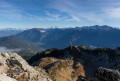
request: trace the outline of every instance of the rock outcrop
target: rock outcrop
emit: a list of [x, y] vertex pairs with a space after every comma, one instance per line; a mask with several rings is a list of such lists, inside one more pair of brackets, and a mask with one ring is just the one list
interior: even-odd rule
[[120, 81], [120, 73], [116, 70], [108, 69], [100, 67], [100, 68], [97, 69], [95, 75], [97, 79], [98, 77], [98, 80], [103, 81]]
[[[39, 67], [40, 70], [38, 71], [27, 63], [24, 59], [20, 58], [22, 57], [15, 53], [0, 53], [0, 73], [4, 73], [6, 75], [0, 74], [0, 80], [0, 81], [3, 81], [3, 80], [1, 80], [3, 78], [4, 80], [4, 81], [47, 81], [51, 81], [47, 75], [43, 69], [42, 71]], [[8, 80], [6, 80], [4, 79], [7, 79], [8, 77]], [[10, 79], [13, 78], [15, 80]], [[9, 78], [10, 76], [11, 78]], [[7, 78], [4, 78], [5, 77]]]
[[18, 81], [14, 79], [9, 77], [5, 74], [3, 73], [1, 73], [0, 76], [0, 81]]
[[[73, 47], [69, 48], [64, 49], [66, 50], [55, 49], [52, 49], [44, 51], [39, 53], [34, 56], [28, 61], [31, 65], [41, 67], [39, 68], [44, 68], [47, 72], [51, 78], [52, 80], [57, 81], [76, 81], [78, 78], [78, 76], [84, 77], [86, 76], [85, 73], [84, 67], [83, 65], [78, 58], [80, 58], [77, 56], [81, 55], [79, 51], [79, 48], [78, 50], [77, 48], [78, 51], [76, 51], [76, 47], [75, 48]], [[75, 58], [72, 58], [75, 56], [76, 57], [76, 61], [75, 62]], [[78, 55], [75, 54], [77, 53]], [[69, 50], [70, 49], [72, 50]]]
[[[95, 78], [96, 71], [99, 67], [110, 68], [112, 70], [117, 69], [117, 70], [119, 74], [120, 68], [120, 49], [118, 48], [114, 49], [106, 48], [99, 48], [91, 49], [85, 46], [70, 46], [70, 47], [63, 49], [51, 49], [41, 52], [38, 53], [31, 58], [28, 62], [30, 65], [45, 69], [46, 71], [50, 76], [52, 80], [57, 81], [91, 81], [110, 81], [107, 79], [105, 79], [105, 76], [102, 80], [98, 77], [103, 76], [104, 76], [103, 74], [99, 74], [99, 70], [98, 73], [99, 76], [96, 76]], [[107, 78], [112, 76], [107, 74], [110, 72], [108, 70], [108, 73], [104, 73], [108, 75]], [[112, 72], [110, 73], [114, 75], [114, 72]], [[118, 81], [116, 80], [110, 80], [113, 81]], [[106, 68], [105, 72], [107, 70]], [[120, 75], [118, 75], [119, 76], [120, 78]]]

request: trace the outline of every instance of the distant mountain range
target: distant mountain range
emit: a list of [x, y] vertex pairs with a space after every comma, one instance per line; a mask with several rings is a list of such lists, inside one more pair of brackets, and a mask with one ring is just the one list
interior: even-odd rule
[[120, 46], [120, 29], [114, 28], [106, 25], [102, 26], [95, 25], [95, 26], [76, 27], [74, 28], [50, 28], [46, 29], [36, 28], [24, 31], [16, 35], [18, 37], [25, 40], [36, 43], [45, 48], [45, 49], [52, 48], [64, 48], [69, 46], [70, 45], [85, 45], [89, 47], [107, 47], [114, 48], [118, 46]]
[[[83, 26], [85, 27], [65, 28], [55, 27], [49, 28], [43, 29], [45, 28], [35, 28], [27, 30], [20, 30], [17, 33], [13, 31], [14, 35], [5, 37], [1, 37], [0, 40], [0, 46], [10, 48], [10, 49], [13, 48], [13, 49], [18, 48], [24, 48], [28, 50], [28, 49], [32, 51], [31, 55], [34, 53], [36, 53], [38, 50], [43, 50], [53, 48], [59, 48], [61, 49], [67, 47], [71, 45], [85, 45], [91, 48], [101, 47], [116, 48], [118, 46], [120, 46], [120, 29], [111, 27], [106, 25], [102, 26], [96, 25], [94, 26]], [[30, 54], [28, 51], [23, 54]], [[38, 48], [37, 49], [37, 50], [34, 49]], [[37, 51], [35, 52], [32, 52], [34, 51]], [[10, 31], [12, 30], [7, 30]]]
[[0, 37], [8, 36], [17, 34], [25, 30], [26, 29], [22, 29], [12, 28], [6, 28], [4, 29], [0, 29]]

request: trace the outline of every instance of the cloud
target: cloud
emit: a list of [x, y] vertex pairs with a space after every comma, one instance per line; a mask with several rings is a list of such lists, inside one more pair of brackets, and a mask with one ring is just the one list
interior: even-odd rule
[[103, 20], [101, 18], [97, 17], [96, 13], [94, 12], [87, 12], [90, 10], [87, 10], [87, 7], [80, 6], [82, 5], [77, 3], [81, 3], [83, 1], [79, 1], [79, 2], [76, 0], [75, 1], [71, 0], [54, 0], [54, 1], [50, 3], [50, 8], [52, 8], [64, 13], [66, 13], [71, 17], [65, 21], [78, 21], [79, 22], [83, 20], [92, 21], [96, 22], [100, 22]]
[[91, 21], [89, 22], [102, 23], [107, 21], [105, 20], [120, 19], [120, 1], [118, 0], [91, 0], [93, 1], [89, 0], [84, 1], [80, 0], [54, 0], [49, 4], [49, 8], [57, 10], [63, 13], [67, 13], [69, 16], [69, 18], [65, 20], [68, 21], [75, 21], [80, 22], [84, 21], [87, 22]]
[[107, 17], [112, 18], [116, 18], [114, 19], [119, 18], [120, 20], [120, 7], [116, 7], [118, 8], [111, 8], [106, 10], [105, 13]]
[[5, 10], [0, 10], [0, 16], [8, 19], [21, 19], [22, 17], [22, 13], [21, 15], [22, 11], [21, 10], [11, 9], [3, 9]]
[[12, 20], [21, 20], [30, 19], [33, 20], [31, 19], [36, 20], [43, 20], [41, 17], [28, 13], [22, 8], [9, 3], [2, 0], [0, 2], [0, 18], [4, 18]]
[[[6, 18], [8, 19], [19, 20], [23, 20], [28, 19], [32, 20], [47, 21], [45, 20], [50, 21], [57, 21], [61, 20], [68, 21], [78, 21], [76, 22], [86, 21], [101, 22], [102, 20], [102, 19], [98, 17], [98, 13], [97, 16], [95, 12], [90, 12], [87, 8], [90, 6], [86, 7], [83, 7], [83, 3], [82, 5], [83, 2], [79, 0], [80, 1], [76, 0], [53, 0], [49, 3], [45, 5], [49, 7], [44, 9], [45, 11], [46, 16], [43, 16], [39, 15], [40, 12], [41, 11], [37, 12], [38, 15], [32, 13], [36, 10], [34, 10], [29, 12], [25, 11], [26, 9], [19, 7], [18, 7], [14, 5], [9, 3], [2, 0], [1, 2], [0, 0], [0, 17]], [[52, 12], [51, 14], [51, 12], [49, 9], [53, 10], [52, 11], [57, 10], [56, 12], [58, 13], [56, 13]], [[42, 13], [44, 12], [43, 10]], [[62, 15], [65, 14], [67, 15]], [[30, 4], [32, 4], [31, 2]], [[45, 6], [44, 4], [43, 6]]]
[[9, 49], [5, 47], [0, 47], [0, 53], [9, 52], [18, 52], [22, 49]]
[[7, 8], [14, 7], [12, 5], [4, 1], [0, 1], [0, 8]]
[[72, 18], [65, 21], [74, 21], [81, 22], [81, 21], [78, 17], [74, 16], [72, 16]]
[[21, 19], [22, 17], [22, 13], [23, 11], [19, 9], [16, 9], [18, 8], [13, 5], [2, 0], [0, 2], [0, 17], [10, 19]]
[[120, 2], [115, 2], [108, 5], [108, 6], [103, 8], [102, 11], [103, 11], [103, 15], [109, 19], [120, 19]]
[[55, 14], [48, 12], [50, 11], [45, 11], [47, 16], [49, 16], [49, 17], [45, 19], [50, 20], [58, 20], [56, 21], [61, 20], [67, 18], [67, 16], [65, 16], [61, 17], [61, 14]]
[[56, 19], [60, 17], [60, 15], [58, 14], [51, 14], [50, 12], [46, 11], [46, 15], [50, 16], [51, 17], [56, 18]]
[[[46, 10], [45, 13], [47, 16], [40, 16], [40, 14], [39, 16], [40, 11], [36, 13], [39, 15], [34, 14], [31, 14], [35, 11], [37, 10], [35, 10], [28, 12], [27, 13], [26, 8], [20, 7], [19, 5], [19, 7], [15, 5], [9, 3], [2, 0], [0, 0], [0, 18], [4, 18], [12, 20], [31, 20], [46, 21], [55, 21], [58, 20], [56, 21], [63, 19], [67, 18], [65, 17], [59, 17], [62, 15], [58, 14], [50, 13], [50, 12]], [[33, 5], [33, 3], [29, 3], [32, 5]], [[44, 12], [43, 10], [42, 13]], [[31, 5], [30, 7], [32, 7]]]

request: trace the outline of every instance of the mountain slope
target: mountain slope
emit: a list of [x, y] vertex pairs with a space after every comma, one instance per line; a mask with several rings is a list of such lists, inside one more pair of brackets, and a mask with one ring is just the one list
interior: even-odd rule
[[33, 42], [39, 42], [44, 38], [46, 33], [44, 29], [32, 28], [34, 29], [27, 30], [22, 32], [18, 34], [17, 33], [17, 37], [19, 37], [26, 40]]
[[20, 49], [20, 51], [16, 51], [22, 56], [30, 56], [34, 54], [38, 51], [42, 50], [42, 48], [41, 48], [37, 45], [28, 41], [21, 39], [15, 36], [10, 36], [6, 37], [1, 37], [0, 40], [0, 47], [5, 47], [11, 49]]

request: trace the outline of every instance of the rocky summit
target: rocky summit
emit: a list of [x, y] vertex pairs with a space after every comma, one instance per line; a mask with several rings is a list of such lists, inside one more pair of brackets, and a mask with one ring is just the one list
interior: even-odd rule
[[45, 69], [45, 70], [53, 81], [120, 81], [120, 72], [119, 74], [120, 68], [120, 49], [119, 47], [115, 49], [105, 48], [99, 48], [91, 49], [85, 46], [70, 46], [70, 47], [63, 49], [51, 49], [41, 52], [40, 52], [35, 55], [29, 60], [28, 61], [29, 64], [33, 66], [38, 68], [42, 68]]
[[21, 58], [22, 57], [15, 53], [0, 53], [0, 81], [53, 81], [51, 80], [50, 80], [46, 72], [43, 70], [39, 68], [39, 70], [38, 70], [35, 68], [34, 68], [28, 64], [25, 60]]

